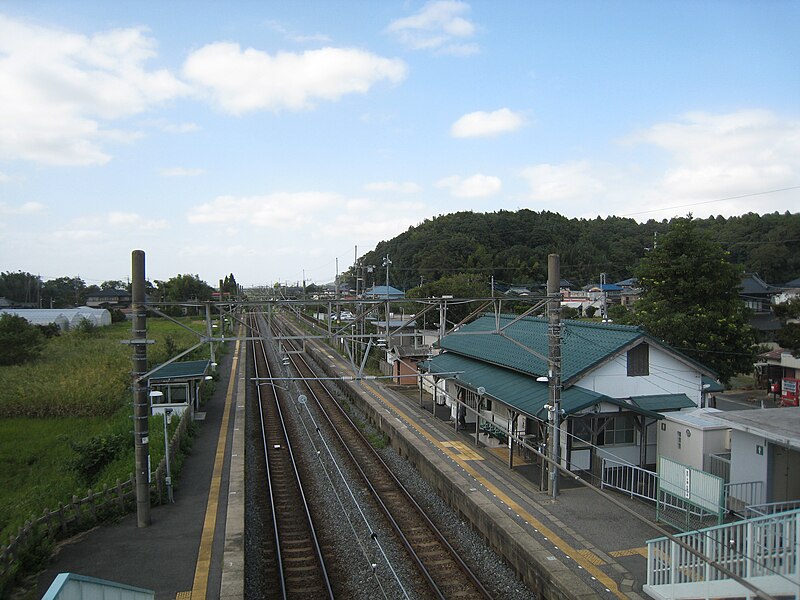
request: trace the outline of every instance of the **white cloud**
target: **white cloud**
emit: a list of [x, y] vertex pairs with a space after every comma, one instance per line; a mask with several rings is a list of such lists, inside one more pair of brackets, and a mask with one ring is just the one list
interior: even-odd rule
[[492, 196], [498, 193], [502, 187], [502, 181], [497, 177], [480, 174], [476, 174], [466, 178], [462, 178], [458, 176], [452, 176], [441, 179], [436, 183], [436, 187], [449, 189], [453, 196], [461, 198], [480, 198]]
[[473, 36], [476, 29], [475, 25], [463, 16], [471, 9], [467, 3], [455, 0], [439, 0], [428, 3], [414, 15], [393, 21], [386, 30], [394, 35], [405, 45], [414, 50], [433, 50], [439, 53], [464, 56], [480, 52], [476, 43], [466, 43], [462, 41]]
[[606, 187], [603, 181], [603, 177], [595, 175], [590, 164], [585, 161], [575, 161], [557, 165], [547, 164], [541, 164], [527, 167], [522, 170], [521, 175], [528, 183], [530, 187], [529, 197], [533, 200], [541, 201], [584, 200], [590, 200], [605, 192]]
[[177, 134], [192, 133], [200, 130], [199, 124], [188, 122], [186, 123], [180, 123], [176, 124], [170, 123], [165, 124], [162, 128], [164, 132]]
[[706, 198], [717, 198], [791, 186], [800, 183], [800, 119], [785, 118], [765, 110], [742, 110], [728, 114], [688, 113], [675, 122], [660, 123], [627, 137], [623, 142], [654, 145], [670, 154], [671, 164], [659, 182], [659, 192], [677, 201]]
[[0, 15], [0, 158], [26, 160], [55, 165], [82, 165], [103, 164], [112, 158], [102, 147], [107, 140], [131, 139], [131, 133], [106, 128], [101, 122], [130, 117], [143, 112], [155, 105], [188, 92], [188, 87], [166, 70], [146, 71], [144, 63], [155, 56], [156, 42], [141, 28], [115, 29], [86, 36], [27, 23]]
[[335, 101], [346, 94], [365, 93], [377, 82], [387, 80], [397, 84], [406, 77], [407, 67], [403, 61], [384, 58], [368, 52], [356, 49], [325, 48], [298, 53], [281, 52], [273, 55], [251, 48], [242, 50], [238, 44], [221, 42], [207, 45], [191, 53], [184, 64], [183, 71], [185, 76], [199, 86], [206, 89], [222, 110], [237, 115], [256, 110], [299, 110], [312, 108], [315, 102], [321, 100]]
[[225, 224], [236, 223], [251, 224], [257, 227], [280, 228], [301, 228], [313, 221], [319, 211], [341, 205], [344, 201], [338, 194], [319, 192], [307, 192], [291, 193], [285, 192], [259, 196], [242, 197], [220, 196], [211, 202], [200, 205], [192, 209], [188, 217], [189, 223], [216, 223]]
[[411, 194], [420, 192], [423, 189], [419, 185], [413, 182], [406, 182], [385, 181], [381, 182], [372, 182], [365, 185], [364, 189], [368, 191], [381, 192], [394, 192], [406, 194]]
[[481, 137], [489, 137], [516, 131], [525, 124], [525, 120], [521, 114], [514, 112], [507, 108], [503, 108], [492, 112], [479, 111], [466, 114], [458, 119], [451, 127], [451, 135], [458, 138]]
[[206, 172], [204, 169], [198, 168], [170, 167], [172, 168], [167, 168], [161, 169], [160, 174], [165, 177], [191, 177], [198, 176]]
[[24, 215], [41, 213], [44, 211], [44, 207], [41, 203], [35, 202], [27, 202], [15, 207], [3, 202], [0, 202], [0, 215]]
[[288, 40], [297, 43], [317, 43], [315, 44], [328, 43], [331, 41], [329, 36], [324, 34], [299, 34], [286, 28], [282, 23], [274, 20], [270, 20], [265, 23], [269, 28], [283, 36]]
[[4, 173], [0, 171], [0, 183], [3, 183], [11, 181], [11, 177]]
[[53, 240], [58, 241], [79, 242], [77, 243], [90, 242], [95, 242], [108, 239], [110, 236], [105, 232], [98, 230], [91, 230], [73, 229], [72, 228], [65, 230], [59, 230], [52, 232], [51, 236]]
[[165, 229], [167, 226], [167, 221], [164, 219], [147, 219], [136, 213], [112, 212], [105, 217], [109, 226], [144, 231]]

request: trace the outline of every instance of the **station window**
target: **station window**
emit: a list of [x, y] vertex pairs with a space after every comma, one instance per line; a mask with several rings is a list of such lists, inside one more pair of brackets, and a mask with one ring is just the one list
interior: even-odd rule
[[649, 344], [643, 343], [631, 349], [627, 353], [627, 376], [649, 376]]
[[610, 417], [606, 420], [605, 428], [601, 426], [601, 430], [598, 436], [598, 445], [616, 445], [633, 444], [635, 436], [635, 430], [633, 416], [629, 414]]

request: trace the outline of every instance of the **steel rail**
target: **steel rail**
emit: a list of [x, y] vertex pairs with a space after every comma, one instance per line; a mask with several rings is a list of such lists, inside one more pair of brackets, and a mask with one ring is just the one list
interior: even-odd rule
[[[286, 450], [294, 477], [292, 484], [297, 486], [302, 506], [303, 516], [319, 571], [318, 575], [327, 598], [332, 600], [334, 597], [322, 550], [319, 542], [295, 457], [280, 404], [278, 387], [271, 382], [274, 403]], [[275, 496], [275, 481], [269, 465], [271, 450], [267, 434], [267, 427], [265, 419], [264, 402], [260, 385], [256, 385], [258, 406], [261, 425], [261, 432], [264, 449], [265, 463], [274, 534], [277, 569], [281, 590], [281, 594], [284, 599], [288, 598], [291, 590], [287, 578], [288, 567], [285, 563]], [[255, 372], [258, 376], [258, 365], [257, 354], [259, 349], [268, 375], [272, 375], [265, 345], [262, 338], [262, 342], [252, 341]], [[260, 331], [257, 316], [253, 315], [252, 320], [256, 331]]]
[[[382, 471], [382, 475], [388, 477], [395, 488], [424, 524], [465, 577], [467, 582], [474, 587], [479, 596], [486, 599], [493, 598], [480, 580], [461, 557], [411, 494], [394, 474], [360, 429], [353, 421], [340, 404], [321, 383], [320, 388], [324, 391], [341, 417], [347, 421], [355, 434], [360, 439], [362, 446]], [[351, 449], [350, 444], [346, 443], [339, 430], [311, 385], [312, 378], [304, 378], [300, 379], [330, 425], [344, 450], [348, 455], [400, 540], [431, 589], [437, 597], [443, 599], [447, 597], [403, 530], [401, 526], [384, 500], [383, 495], [375, 486]], [[301, 354], [292, 353], [288, 355], [298, 372], [302, 374], [303, 370], [313, 373], [314, 369]]]

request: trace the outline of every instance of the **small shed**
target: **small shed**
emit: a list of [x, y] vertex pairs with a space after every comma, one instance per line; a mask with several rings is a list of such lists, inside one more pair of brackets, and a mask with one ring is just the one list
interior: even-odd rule
[[717, 408], [699, 408], [693, 410], [678, 412], [666, 412], [658, 427], [657, 440], [658, 454], [675, 462], [709, 472], [710, 455], [729, 452], [730, 448], [730, 434], [728, 426], [708, 416], [722, 412]]
[[175, 414], [181, 415], [188, 409], [192, 415], [198, 410], [202, 386], [208, 375], [210, 361], [206, 360], [171, 362], [156, 370], [149, 378], [151, 414], [162, 414], [166, 408], [171, 408]]
[[430, 348], [423, 347], [405, 346], [400, 345], [392, 348], [388, 356], [388, 361], [392, 366], [393, 383], [404, 385], [417, 385], [419, 374], [417, 366], [419, 362], [426, 360], [429, 356], [431, 351]]

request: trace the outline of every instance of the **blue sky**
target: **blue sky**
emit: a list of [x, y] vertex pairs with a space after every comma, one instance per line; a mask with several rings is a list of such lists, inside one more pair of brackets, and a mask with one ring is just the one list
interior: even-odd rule
[[145, 250], [149, 280], [194, 273], [212, 284], [231, 271], [244, 286], [289, 282], [327, 283], [365, 252], [426, 219], [455, 211], [550, 210], [569, 217], [628, 216], [641, 221], [694, 213], [697, 217], [800, 210], [800, 2], [744, 2], [338, 1], [272, 2], [0, 2], [0, 270], [34, 272], [45, 278], [79, 275], [89, 284], [130, 277], [130, 251]]

